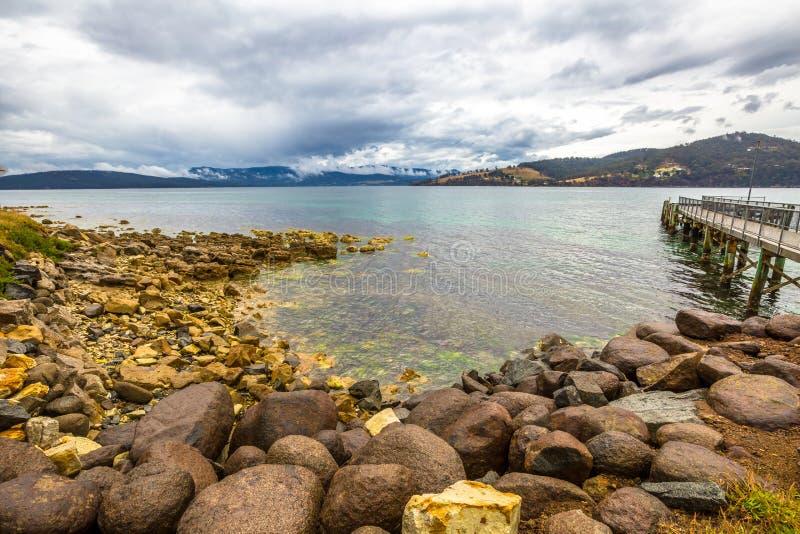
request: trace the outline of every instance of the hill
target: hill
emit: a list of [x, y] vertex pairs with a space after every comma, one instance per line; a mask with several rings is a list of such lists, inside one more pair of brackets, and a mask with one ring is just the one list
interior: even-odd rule
[[423, 178], [437, 176], [438, 172], [422, 169], [406, 169], [393, 167], [357, 168], [351, 172], [339, 171], [325, 171], [317, 173], [302, 173], [287, 166], [265, 166], [267, 167], [237, 168], [194, 167], [189, 170], [189, 177], [163, 178], [123, 172], [87, 170], [51, 171], [14, 175], [0, 176], [0, 190], [31, 189], [91, 189], [237, 187], [308, 186], [394, 185], [407, 185]]
[[521, 163], [513, 167], [443, 175], [435, 179], [419, 182], [414, 185], [598, 186], [625, 186], [642, 187], [665, 186], [746, 187], [749, 182], [757, 143], [761, 142], [753, 185], [765, 187], [800, 187], [800, 142], [754, 133], [738, 132], [663, 149], [651, 149], [645, 148], [616, 153], [600, 158], [576, 157], [551, 159]]

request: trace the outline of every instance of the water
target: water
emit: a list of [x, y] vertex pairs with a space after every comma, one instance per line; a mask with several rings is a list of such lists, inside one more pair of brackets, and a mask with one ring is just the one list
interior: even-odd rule
[[[671, 318], [680, 307], [696, 306], [740, 316], [746, 302], [752, 269], [725, 290], [719, 289], [720, 262], [703, 265], [681, 240], [666, 236], [659, 224], [660, 206], [666, 197], [747, 194], [743, 190], [581, 188], [452, 188], [356, 187], [348, 188], [282, 188], [80, 191], [3, 191], [1, 205], [49, 205], [35, 212], [86, 227], [127, 220], [138, 229], [245, 232], [252, 228], [279, 230], [292, 227], [348, 233], [366, 237], [391, 236], [396, 240], [381, 253], [342, 255], [337, 262], [305, 264], [263, 273], [256, 283], [267, 287], [269, 298], [279, 303], [263, 317], [269, 332], [290, 337], [296, 349], [306, 352], [324, 351], [336, 358], [338, 372], [356, 377], [376, 377], [391, 381], [407, 366], [441, 384], [454, 380], [462, 369], [473, 367], [483, 371], [497, 369], [504, 359], [531, 345], [544, 334], [554, 330], [588, 348], [601, 346], [603, 341], [642, 320]], [[764, 298], [762, 312], [800, 311], [800, 289], [787, 287]], [[753, 191], [769, 200], [800, 203], [800, 189]], [[786, 271], [797, 276], [799, 267], [791, 263]], [[427, 259], [416, 255], [427, 250]]]

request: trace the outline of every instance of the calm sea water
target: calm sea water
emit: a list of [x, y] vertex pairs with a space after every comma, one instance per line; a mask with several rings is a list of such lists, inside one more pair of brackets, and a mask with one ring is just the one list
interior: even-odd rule
[[[280, 304], [264, 316], [265, 327], [272, 333], [289, 336], [299, 351], [325, 351], [336, 358], [338, 371], [356, 377], [393, 378], [406, 367], [412, 367], [437, 383], [451, 382], [463, 368], [496, 369], [506, 357], [531, 345], [545, 333], [555, 331], [587, 347], [601, 346], [604, 340], [642, 320], [671, 318], [681, 307], [694, 306], [740, 315], [744, 308], [752, 272], [734, 281], [730, 289], [719, 289], [720, 264], [701, 265], [683, 242], [666, 235], [659, 226], [660, 207], [666, 197], [747, 194], [739, 190], [682, 189], [462, 188], [354, 187], [350, 188], [281, 188], [79, 191], [5, 191], [0, 194], [1, 205], [48, 205], [37, 213], [87, 227], [127, 220], [138, 229], [246, 232], [252, 228], [281, 230], [292, 227], [396, 238], [382, 253], [341, 255], [337, 262], [308, 264], [263, 273], [257, 282], [267, 288], [269, 297]], [[765, 298], [761, 312], [800, 311], [800, 289], [788, 287]], [[800, 189], [754, 191], [770, 200], [800, 203]], [[791, 265], [788, 270], [798, 275], [798, 266]]]

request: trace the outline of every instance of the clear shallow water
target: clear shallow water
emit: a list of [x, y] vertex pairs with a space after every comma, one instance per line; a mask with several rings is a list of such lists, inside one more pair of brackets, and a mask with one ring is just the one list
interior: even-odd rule
[[[463, 368], [496, 369], [508, 355], [530, 346], [544, 333], [556, 331], [591, 348], [641, 320], [670, 318], [681, 307], [696, 306], [738, 315], [744, 308], [752, 274], [751, 270], [725, 290], [719, 288], [720, 263], [703, 266], [686, 245], [666, 235], [659, 226], [660, 205], [666, 197], [747, 194], [738, 190], [683, 189], [461, 188], [356, 187], [348, 188], [273, 188], [172, 190], [59, 191], [9, 191], [0, 193], [0, 205], [49, 205], [39, 213], [89, 228], [125, 219], [139, 229], [159, 227], [167, 233], [182, 230], [245, 232], [252, 228], [279, 230], [291, 227], [349, 233], [365, 237], [392, 236], [396, 241], [376, 255], [341, 255], [337, 262], [299, 265], [264, 274], [259, 281], [280, 304], [264, 319], [270, 332], [289, 335], [299, 351], [326, 351], [336, 358], [338, 372], [393, 380], [405, 367], [412, 367], [440, 384], [452, 381]], [[764, 299], [762, 312], [800, 311], [800, 290], [790, 286]], [[769, 200], [800, 203], [800, 189], [755, 191]], [[416, 255], [422, 250], [430, 252], [427, 259]], [[799, 275], [796, 264], [786, 270]]]

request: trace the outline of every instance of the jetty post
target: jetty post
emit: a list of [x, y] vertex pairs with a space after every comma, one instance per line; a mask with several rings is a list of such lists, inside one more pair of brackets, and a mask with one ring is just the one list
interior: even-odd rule
[[707, 225], [705, 225], [703, 233], [704, 237], [703, 238], [702, 253], [701, 260], [705, 261], [709, 261], [711, 256], [712, 248], [712, 236], [713, 230]]

